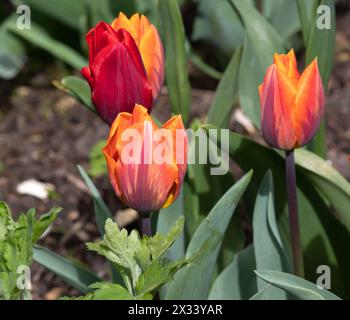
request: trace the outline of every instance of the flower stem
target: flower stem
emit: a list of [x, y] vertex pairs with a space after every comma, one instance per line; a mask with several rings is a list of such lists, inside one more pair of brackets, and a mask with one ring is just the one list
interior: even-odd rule
[[140, 230], [141, 234], [150, 237], [152, 236], [151, 221], [150, 212], [140, 212], [139, 215], [139, 222]]
[[287, 191], [288, 204], [289, 214], [289, 219], [291, 238], [292, 246], [293, 262], [293, 266], [294, 274], [300, 277], [304, 278], [304, 274], [303, 257], [301, 245], [299, 224], [298, 209], [297, 197], [296, 178], [295, 166], [294, 155], [294, 150], [286, 152], [286, 169]]

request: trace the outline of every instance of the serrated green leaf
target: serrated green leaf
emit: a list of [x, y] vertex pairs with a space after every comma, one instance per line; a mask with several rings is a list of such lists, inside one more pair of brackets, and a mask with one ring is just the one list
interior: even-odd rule
[[156, 260], [163, 256], [164, 254], [175, 241], [183, 230], [184, 226], [184, 220], [185, 222], [184, 216], [180, 216], [177, 220], [175, 224], [165, 236], [158, 232], [152, 237], [148, 240], [148, 245], [150, 249], [153, 261], [154, 260]]
[[54, 209], [50, 212], [42, 216], [38, 219], [35, 218], [35, 209], [29, 210], [27, 214], [21, 214], [15, 222], [12, 218], [11, 213], [6, 203], [0, 202], [0, 231], [1, 235], [0, 244], [0, 299], [26, 299], [31, 297], [27, 290], [22, 290], [17, 286], [17, 282], [19, 275], [19, 267], [30, 267], [32, 263], [33, 249], [33, 244], [47, 228], [56, 217], [57, 213], [60, 209]]

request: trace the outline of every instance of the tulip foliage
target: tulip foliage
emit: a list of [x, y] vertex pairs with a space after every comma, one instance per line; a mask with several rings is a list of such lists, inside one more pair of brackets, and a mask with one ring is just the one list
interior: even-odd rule
[[[333, 60], [335, 33], [335, 5], [333, 0], [301, 1], [297, 0], [263, 1], [261, 11], [251, 1], [229, 0], [199, 1], [191, 38], [185, 30], [178, 0], [149, 1], [142, 14], [121, 14], [95, 19], [86, 35], [88, 57], [79, 67], [83, 77], [68, 76], [55, 84], [101, 118], [109, 128], [109, 136], [92, 151], [98, 174], [108, 175], [112, 189], [121, 203], [140, 212], [140, 231], [121, 229], [113, 220], [113, 216], [87, 173], [79, 166], [79, 171], [93, 197], [95, 214], [102, 240], [87, 244], [87, 248], [105, 257], [111, 264], [109, 283], [69, 260], [40, 247], [34, 247], [34, 259], [83, 293], [77, 299], [328, 299], [350, 298], [350, 287], [348, 246], [350, 242], [350, 184], [326, 159], [324, 114], [327, 91]], [[191, 108], [191, 87], [188, 71], [188, 61], [219, 82], [207, 115], [196, 120]], [[199, 159], [202, 152], [184, 131], [190, 127], [197, 135], [204, 135], [210, 160], [226, 154], [230, 160], [229, 171], [222, 175], [210, 174], [218, 166], [188, 159]], [[221, 73], [198, 56], [190, 45], [193, 39], [205, 41], [215, 48], [220, 61], [225, 61], [225, 70]], [[228, 130], [234, 105], [239, 105], [251, 125], [265, 141]], [[172, 116], [162, 125], [153, 111], [165, 80]], [[138, 153], [131, 157], [141, 160], [128, 163], [123, 154], [131, 139], [123, 135], [128, 129], [139, 135]], [[317, 27], [318, 9], [321, 5], [330, 7], [330, 29], [321, 30]], [[331, 273], [331, 287], [319, 289], [319, 266], [329, 266]], [[156, 153], [160, 147], [162, 157], [169, 158], [165, 163], [147, 162], [146, 149]], [[168, 131], [173, 142], [150, 139], [163, 129]], [[301, 71], [302, 59], [297, 63], [296, 55], [304, 50], [306, 54], [305, 69]], [[290, 11], [291, 20], [283, 20], [285, 11]], [[226, 24], [220, 17], [224, 15], [230, 18]], [[222, 40], [224, 31], [231, 36]], [[174, 145], [182, 140], [180, 150]]]

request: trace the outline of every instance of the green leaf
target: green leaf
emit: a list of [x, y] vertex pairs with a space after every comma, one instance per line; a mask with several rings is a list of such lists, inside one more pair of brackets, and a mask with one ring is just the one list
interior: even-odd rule
[[161, 27], [163, 42], [165, 45], [166, 79], [172, 111], [177, 114], [181, 114], [184, 122], [188, 121], [190, 105], [191, 91], [187, 68], [187, 60], [185, 46], [185, 33], [180, 10], [177, 0], [163, 0], [159, 2], [159, 7], [161, 22]]
[[[184, 190], [182, 190], [179, 196], [175, 202], [170, 206], [164, 209], [161, 209], [158, 216], [157, 229], [157, 233], [163, 234], [167, 234], [170, 230], [172, 226], [175, 219], [179, 219], [184, 212]], [[184, 233], [181, 233], [177, 238], [173, 245], [167, 250], [166, 258], [173, 261], [183, 259], [185, 255], [185, 242]]]
[[309, 16], [308, 3], [313, 3], [313, 1], [297, 0], [296, 1], [297, 6], [298, 10], [298, 13], [302, 30], [304, 44], [305, 44], [306, 47], [309, 38], [309, 34], [311, 25], [311, 17]]
[[162, 258], [166, 251], [174, 242], [178, 234], [182, 233], [184, 221], [181, 216], [165, 237], [158, 233], [152, 237], [143, 237], [141, 240], [139, 234], [136, 230], [132, 230], [130, 234], [124, 229], [120, 230], [116, 223], [109, 219], [106, 221], [105, 234], [102, 241], [87, 244], [88, 248], [99, 253], [115, 264], [121, 273], [124, 281], [130, 293], [136, 296], [153, 293], [168, 281], [169, 281], [175, 272], [184, 265], [190, 262], [189, 258], [174, 262]]
[[245, 114], [247, 115], [256, 127], [260, 128], [260, 103], [258, 91], [258, 86], [262, 83], [264, 75], [264, 70], [259, 64], [256, 57], [251, 44], [247, 37], [244, 42], [242, 57], [240, 66], [239, 79], [239, 95], [240, 105]]
[[[346, 243], [350, 241], [349, 229], [345, 228], [343, 216], [337, 213], [332, 207], [339, 206], [338, 195], [327, 196], [328, 192], [327, 188], [338, 190], [333, 185], [336, 180], [332, 181], [334, 177], [330, 179], [329, 170], [324, 171], [323, 165], [331, 169], [331, 173], [335, 171], [328, 163], [314, 155], [321, 162], [298, 161], [297, 170], [297, 176], [299, 208], [301, 223], [302, 244], [304, 253], [305, 268], [308, 279], [314, 279], [317, 266], [325, 264], [331, 266], [332, 270], [337, 270], [334, 274], [332, 279], [333, 291], [345, 298], [349, 294], [347, 288], [350, 284], [350, 277], [347, 271], [350, 267], [350, 260], [347, 251]], [[244, 195], [245, 205], [248, 213], [253, 213], [253, 206], [260, 183], [267, 170], [271, 169], [274, 174], [274, 183], [279, 193], [275, 200], [276, 213], [279, 214], [280, 230], [284, 240], [289, 241], [288, 218], [286, 210], [285, 170], [283, 154], [259, 144], [237, 133], [230, 133], [230, 143], [229, 150], [230, 156], [244, 171], [254, 167], [254, 176]], [[346, 184], [342, 178], [340, 197], [343, 207], [348, 201]], [[310, 178], [310, 176], [319, 172], [308, 172], [309, 168], [315, 171], [322, 163], [318, 178]], [[316, 187], [313, 181], [319, 180], [323, 183]], [[207, 125], [202, 127], [208, 130], [215, 127]], [[305, 153], [301, 150], [297, 150], [295, 154]], [[220, 133], [218, 134], [220, 144]]]
[[[227, 0], [200, 0], [198, 4], [197, 14], [194, 20], [193, 29], [191, 40], [195, 42], [204, 41], [211, 45], [220, 52], [222, 52], [227, 58], [231, 57], [234, 51], [243, 43], [245, 31], [239, 18], [235, 10], [232, 10]], [[234, 31], [234, 36], [231, 35]]]
[[251, 245], [238, 253], [231, 264], [217, 277], [211, 289], [208, 300], [245, 300], [250, 298], [257, 289], [257, 284], [256, 277], [254, 273], [255, 267], [254, 247]]
[[14, 25], [9, 25], [8, 30], [25, 40], [38, 47], [44, 50], [76, 69], [80, 69], [88, 64], [87, 60], [74, 50], [66, 45], [54, 39], [43, 29], [32, 21], [30, 30], [23, 29], [19, 29]]
[[91, 192], [94, 202], [95, 215], [99, 230], [101, 235], [104, 235], [104, 229], [105, 223], [107, 219], [113, 219], [113, 217], [111, 213], [106, 205], [97, 189], [92, 181], [86, 172], [82, 167], [78, 165], [78, 169], [81, 176], [85, 182], [85, 183]]
[[[167, 294], [166, 299], [206, 299], [209, 292], [210, 279], [212, 274], [222, 241], [226, 230], [235, 209], [241, 197], [249, 183], [252, 176], [252, 172], [250, 172], [226, 192], [224, 196], [221, 198], [198, 228], [192, 238], [186, 253], [187, 258], [197, 254], [199, 255], [195, 264], [188, 265], [179, 271], [170, 285]], [[207, 275], [204, 278], [203, 274]]]
[[[96, 220], [99, 231], [102, 236], [104, 235], [105, 231], [104, 229], [107, 219], [114, 219], [111, 213], [94, 184], [86, 172], [82, 167], [77, 165], [79, 172], [85, 183], [91, 192], [93, 198], [95, 215]], [[119, 283], [122, 281], [121, 277], [118, 271], [112, 266], [111, 270], [114, 282]]]
[[96, 112], [95, 108], [91, 99], [91, 93], [90, 88], [87, 82], [81, 78], [74, 76], [68, 76], [59, 81], [55, 81], [54, 84], [57, 88], [66, 92], [76, 99], [78, 101], [81, 103], [91, 111], [95, 113], [97, 113]]
[[[317, 23], [319, 19], [315, 5], [315, 12], [314, 12], [312, 25], [310, 29], [310, 34], [308, 40], [306, 52], [306, 64], [310, 64], [313, 59], [317, 57], [318, 64], [324, 87], [327, 91], [330, 76], [333, 68], [335, 47], [336, 25], [335, 0], [322, 0], [317, 2], [320, 6], [323, 5], [330, 9], [331, 17], [330, 16], [331, 22], [330, 29], [322, 29], [318, 28]], [[308, 146], [310, 150], [318, 154], [324, 158], [326, 157], [326, 141], [325, 124], [324, 121], [321, 125], [318, 133], [312, 142]]]
[[[311, 152], [304, 149], [297, 149], [295, 152], [295, 159], [297, 167], [297, 172], [301, 177], [305, 178], [317, 187], [316, 189], [322, 196], [326, 198], [330, 205], [336, 209], [338, 214], [337, 217], [345, 226], [350, 231], [349, 212], [345, 209], [350, 207], [350, 185], [335, 168], [326, 161]], [[284, 171], [284, 157], [282, 152], [277, 152], [237, 133], [230, 132], [229, 148], [230, 158], [235, 160], [244, 170], [249, 170], [249, 168], [254, 168], [255, 172], [254, 178], [258, 175], [261, 180], [267, 170], [271, 169], [274, 173], [276, 188], [279, 190], [285, 190]], [[277, 202], [279, 205], [277, 210], [281, 212], [285, 204], [285, 198], [279, 197]], [[213, 126], [205, 124], [204, 129], [218, 129]], [[220, 128], [217, 135], [220, 143]], [[255, 195], [258, 189], [254, 185]]]
[[54, 219], [60, 209], [53, 209], [50, 213], [41, 216], [38, 221], [35, 217], [35, 210], [31, 209], [25, 214], [21, 214], [16, 222], [13, 220], [10, 209], [5, 203], [0, 202], [0, 299], [30, 299], [30, 293], [26, 290], [22, 290], [18, 287], [17, 282], [19, 275], [20, 271], [19, 267], [30, 267], [32, 263], [33, 245]]
[[15, 24], [16, 15], [11, 15], [5, 20], [1, 23], [0, 28], [0, 44], [1, 42], [0, 51], [0, 77], [4, 79], [11, 79], [15, 77], [24, 65], [26, 58], [26, 51], [22, 41], [8, 31], [7, 29], [10, 24]]
[[274, 296], [276, 291], [276, 288], [270, 284], [268, 284], [266, 285], [251, 297], [250, 298], [249, 300], [274, 300]]
[[186, 259], [183, 259], [175, 262], [170, 262], [166, 260], [154, 260], [149, 266], [144, 273], [140, 275], [136, 286], [136, 290], [137, 294], [142, 296], [154, 292], [158, 291], [160, 287], [171, 280], [173, 276], [178, 270], [190, 262]]
[[[287, 43], [290, 37], [295, 34], [300, 30], [300, 24], [299, 20], [297, 7], [296, 0], [264, 0], [263, 3], [265, 16], [267, 16], [270, 22], [273, 27], [278, 33], [285, 43]], [[313, 2], [311, 1], [302, 1], [305, 2]], [[267, 6], [269, 7], [267, 10]], [[285, 13], [288, 12], [288, 14]]]
[[108, 171], [106, 161], [104, 156], [102, 150], [106, 143], [106, 141], [105, 140], [101, 140], [92, 148], [89, 154], [89, 174], [93, 177], [98, 177], [109, 174], [108, 173]]
[[78, 290], [82, 292], [88, 292], [88, 286], [101, 280], [95, 275], [91, 272], [80, 266], [76, 263], [65, 258], [45, 248], [39, 246], [35, 246], [33, 250], [33, 254], [34, 260], [48, 269], [57, 275], [69, 284]]
[[33, 214], [31, 218], [33, 221], [33, 230], [32, 243], [34, 244], [50, 226], [56, 218], [58, 214], [62, 209], [60, 208], [53, 208], [51, 211], [40, 216], [38, 220], [35, 220], [34, 213], [35, 215], [35, 211], [33, 211]]
[[84, 15], [86, 14], [85, 5], [86, 0], [73, 0], [75, 1], [67, 0], [52, 0], [48, 1], [34, 0], [14, 0], [13, 2], [17, 5], [24, 4], [28, 5], [31, 9], [44, 14], [49, 17], [57, 20], [61, 22], [74, 29], [79, 30], [79, 22]]
[[99, 282], [91, 285], [89, 287], [90, 292], [84, 296], [69, 298], [66, 297], [62, 300], [152, 300], [153, 296], [149, 294], [141, 295], [135, 297], [129, 293], [129, 291], [123, 287], [119, 285], [106, 282]]
[[313, 185], [315, 185], [316, 189], [320, 191], [321, 195], [327, 198], [332, 207], [334, 207], [337, 212], [337, 217], [350, 232], [350, 215], [349, 211], [350, 203], [350, 185], [344, 177], [329, 163], [313, 153], [303, 149], [298, 149], [295, 153], [295, 160], [298, 167], [302, 174], [306, 176]]
[[184, 216], [180, 216], [176, 221], [175, 225], [171, 228], [165, 236], [158, 232], [153, 236], [154, 237], [149, 238], [148, 243], [152, 257], [155, 261], [156, 260], [163, 256], [166, 251], [170, 248], [182, 232], [184, 227], [184, 220], [185, 222]]
[[246, 30], [246, 39], [245, 39], [239, 78], [239, 86], [240, 102], [243, 110], [256, 126], [260, 128], [260, 102], [258, 94], [258, 86], [263, 80], [264, 75], [268, 67], [273, 61], [273, 55], [277, 52], [282, 53], [285, 49], [281, 38], [268, 22], [249, 1], [230, 0], [242, 17]]
[[214, 79], [220, 80], [222, 76], [222, 73], [204, 61], [201, 56], [200, 56], [192, 50], [191, 49], [190, 55], [190, 59], [193, 64], [200, 70]]
[[[257, 270], [263, 269], [268, 270], [283, 271], [290, 272], [291, 268], [289, 259], [284, 252], [286, 252], [279, 233], [275, 213], [274, 196], [273, 177], [270, 170], [265, 176], [261, 184], [256, 201], [253, 219], [253, 234], [256, 266]], [[274, 289], [271, 293], [272, 299], [286, 299], [286, 295], [282, 290]], [[262, 281], [258, 281], [258, 290], [261, 290], [265, 285]]]
[[246, 30], [247, 36], [251, 44], [260, 66], [266, 68], [270, 65], [273, 59], [273, 54], [276, 52], [283, 52], [285, 48], [284, 47], [283, 42], [278, 34], [268, 22], [257, 10], [249, 1], [231, 0], [231, 2], [237, 10], [241, 16], [243, 20]]
[[238, 79], [239, 68], [241, 56], [241, 49], [238, 49], [232, 58], [219, 84], [212, 102], [208, 115], [207, 122], [220, 127], [228, 127], [230, 118], [230, 114], [233, 106], [234, 99], [237, 93], [238, 87]]
[[339, 300], [341, 299], [329, 291], [325, 289], [320, 289], [314, 284], [301, 278], [295, 276], [290, 274], [276, 271], [266, 271], [260, 270], [255, 272], [260, 278], [276, 287], [280, 288], [292, 294], [298, 298], [304, 300]]
[[128, 291], [128, 290], [121, 286], [117, 284], [113, 284], [104, 282], [100, 283], [97, 283], [90, 285], [89, 289], [95, 290], [90, 294], [87, 295], [91, 297], [88, 299], [95, 300], [133, 300], [134, 298]]

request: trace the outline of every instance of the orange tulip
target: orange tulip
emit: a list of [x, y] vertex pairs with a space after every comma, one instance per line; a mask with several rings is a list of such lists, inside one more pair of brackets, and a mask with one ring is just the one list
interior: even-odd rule
[[167, 122], [159, 129], [148, 113], [146, 108], [136, 104], [132, 114], [124, 112], [119, 114], [112, 125], [107, 143], [103, 150], [107, 163], [110, 180], [118, 197], [130, 207], [141, 212], [155, 211], [168, 206], [173, 203], [179, 194], [187, 167], [187, 138], [181, 116], [175, 116]]
[[117, 31], [123, 29], [130, 33], [136, 44], [139, 50], [145, 67], [149, 82], [152, 88], [153, 98], [157, 98], [164, 81], [164, 52], [161, 40], [157, 30], [144, 15], [134, 14], [129, 20], [124, 13], [120, 13], [118, 17], [111, 24], [112, 28]]
[[316, 59], [307, 67], [301, 75], [298, 73], [296, 57], [292, 49], [287, 55], [283, 54], [275, 54], [274, 59], [274, 63], [268, 69], [263, 82], [259, 87], [260, 100], [261, 104], [261, 125], [262, 133], [266, 141], [274, 147], [285, 150], [291, 150], [302, 146], [306, 144], [313, 138], [317, 131], [324, 113], [325, 99], [323, 86]]

